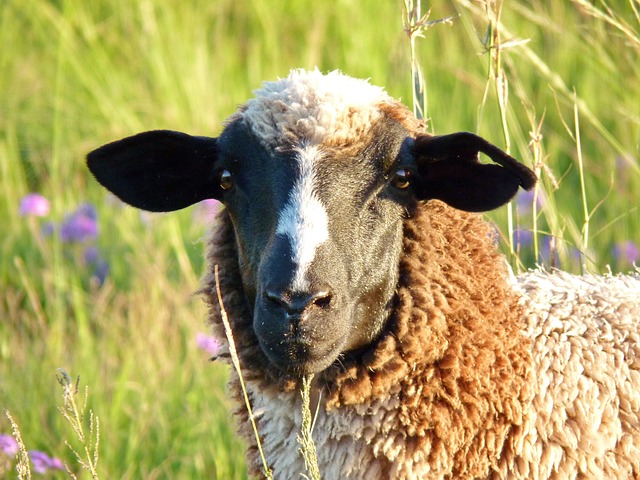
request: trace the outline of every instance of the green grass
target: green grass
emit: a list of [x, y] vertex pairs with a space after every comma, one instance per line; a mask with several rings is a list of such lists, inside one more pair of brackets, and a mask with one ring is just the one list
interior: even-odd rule
[[[245, 478], [242, 446], [234, 435], [224, 391], [226, 368], [209, 362], [193, 343], [196, 332], [204, 329], [205, 306], [193, 295], [202, 272], [203, 223], [194, 219], [194, 208], [176, 214], [145, 217], [105, 196], [82, 165], [85, 153], [101, 144], [146, 129], [167, 128], [205, 135], [217, 135], [225, 118], [265, 80], [285, 76], [292, 67], [337, 69], [386, 87], [390, 94], [410, 104], [412, 98], [408, 43], [402, 28], [402, 2], [339, 0], [335, 2], [272, 0], [153, 1], [5, 0], [0, 5], [0, 410], [8, 409], [19, 426], [27, 446], [65, 459], [76, 473], [80, 469], [63, 441], [73, 436], [57, 409], [64, 402], [54, 374], [62, 367], [89, 387], [89, 407], [100, 419], [100, 457], [98, 469], [101, 478]], [[542, 208], [534, 215], [521, 205], [512, 207], [512, 229], [536, 229], [540, 256], [529, 242], [513, 243], [512, 265], [521, 270], [540, 262], [578, 272], [626, 271], [632, 266], [612, 254], [617, 241], [640, 242], [640, 113], [640, 58], [638, 0], [595, 3], [602, 12], [611, 6], [617, 21], [600, 18], [577, 3], [534, 0], [506, 1], [497, 26], [502, 43], [530, 39], [500, 51], [500, 63], [509, 86], [503, 127], [485, 35], [489, 21], [479, 2], [434, 2], [431, 20], [456, 15], [452, 25], [435, 25], [415, 44], [427, 87], [427, 114], [434, 132], [476, 131], [501, 147], [509, 137], [512, 154], [532, 166], [531, 131], [539, 131]], [[111, 268], [105, 283], [99, 286], [82, 259], [82, 245], [66, 245], [57, 235], [43, 236], [39, 231], [46, 221], [58, 223], [83, 201], [97, 205], [100, 232], [95, 244]], [[51, 200], [52, 211], [46, 220], [18, 216], [21, 197], [35, 190]], [[509, 253], [507, 208], [490, 214], [504, 236], [502, 248]], [[543, 251], [551, 234], [560, 258]], [[9, 421], [1, 415], [0, 433], [10, 433]]]

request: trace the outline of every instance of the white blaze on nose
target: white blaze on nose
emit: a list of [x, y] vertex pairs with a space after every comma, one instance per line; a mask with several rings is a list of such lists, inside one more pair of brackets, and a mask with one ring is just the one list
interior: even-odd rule
[[299, 176], [294, 185], [285, 206], [280, 214], [275, 234], [287, 237], [291, 245], [293, 261], [296, 269], [294, 273], [292, 288], [295, 291], [308, 291], [309, 284], [306, 278], [306, 273], [315, 256], [318, 247], [328, 239], [328, 219], [326, 211], [315, 191], [315, 164], [320, 155], [319, 148], [311, 146], [298, 150], [297, 159], [299, 163]]

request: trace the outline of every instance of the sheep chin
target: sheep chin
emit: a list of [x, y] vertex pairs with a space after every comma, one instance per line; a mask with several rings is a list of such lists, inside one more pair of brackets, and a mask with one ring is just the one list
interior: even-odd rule
[[[255, 332], [260, 347], [270, 363], [284, 373], [299, 378], [305, 375], [320, 373], [332, 365], [344, 351], [346, 336], [343, 332], [330, 331], [324, 326], [328, 323], [324, 318], [306, 318], [304, 327], [288, 325], [286, 332], [278, 332], [272, 328], [266, 332], [262, 329]], [[275, 324], [262, 316], [255, 319], [261, 324], [270, 323]], [[314, 327], [307, 324], [313, 321]], [[338, 324], [343, 322], [334, 319]]]
[[298, 342], [292, 342], [287, 344], [284, 350], [279, 352], [275, 352], [268, 347], [262, 347], [265, 354], [270, 362], [281, 371], [296, 378], [301, 378], [307, 375], [320, 373], [330, 367], [338, 358], [341, 354], [341, 349], [331, 348], [323, 353], [314, 352], [310, 353], [308, 345]]

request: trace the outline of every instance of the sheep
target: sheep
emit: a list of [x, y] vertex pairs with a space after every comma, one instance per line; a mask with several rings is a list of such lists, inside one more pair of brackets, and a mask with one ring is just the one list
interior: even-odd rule
[[[284, 79], [267, 83], [228, 119], [219, 138], [196, 137], [172, 131], [145, 132], [98, 148], [87, 156], [88, 167], [100, 183], [130, 205], [150, 211], [174, 211], [211, 197], [224, 203], [207, 242], [207, 268], [200, 291], [209, 307], [209, 324], [222, 343], [226, 344], [213, 267], [219, 267], [223, 303], [230, 319], [263, 450], [275, 478], [294, 479], [306, 470], [295, 440], [301, 424], [298, 388], [302, 377], [313, 374], [312, 396], [318, 412], [313, 433], [323, 479], [454, 479], [640, 478], [640, 276], [580, 276], [536, 270], [514, 277], [496, 248], [493, 230], [479, 213], [505, 205], [520, 188], [531, 189], [537, 180], [532, 171], [480, 137], [464, 132], [436, 137], [425, 133], [424, 125], [382, 89], [338, 72], [294, 70]], [[239, 433], [248, 441], [248, 469], [258, 477], [262, 468], [236, 372], [231, 372], [228, 389], [234, 402]], [[497, 164], [479, 163], [480, 151]]]

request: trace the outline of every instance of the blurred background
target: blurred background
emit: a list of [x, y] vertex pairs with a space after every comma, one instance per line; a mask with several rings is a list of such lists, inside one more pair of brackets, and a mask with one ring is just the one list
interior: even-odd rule
[[[4, 0], [0, 5], [0, 477], [15, 478], [16, 452], [8, 410], [30, 455], [32, 472], [45, 478], [68, 478], [63, 463], [76, 475], [89, 477], [65, 441], [83, 457], [86, 444], [92, 457], [97, 428], [90, 431], [90, 411], [99, 418], [99, 457], [94, 478], [245, 478], [242, 444], [236, 437], [224, 390], [226, 367], [208, 361], [217, 346], [207, 335], [204, 304], [194, 293], [203, 270], [203, 238], [218, 204], [209, 201], [173, 214], [146, 214], [126, 206], [97, 186], [83, 164], [86, 153], [104, 143], [145, 130], [164, 128], [215, 137], [226, 119], [264, 81], [286, 76], [291, 68], [339, 69], [352, 76], [369, 79], [412, 108], [413, 97], [408, 15], [403, 1], [205, 0]], [[449, 20], [425, 24], [415, 39], [415, 57], [424, 77], [426, 114], [431, 132], [475, 131], [537, 170], [541, 181], [533, 193], [520, 195], [510, 206], [491, 213], [502, 249], [516, 272], [539, 265], [582, 273], [629, 272], [640, 255], [640, 4], [639, 0], [591, 1], [511, 0], [503, 2], [456, 0], [434, 3], [428, 21]], [[85, 437], [84, 443], [58, 409], [65, 409], [59, 367], [66, 370], [73, 385], [79, 375], [77, 398]], [[423, 2], [421, 16], [430, 10]]]

